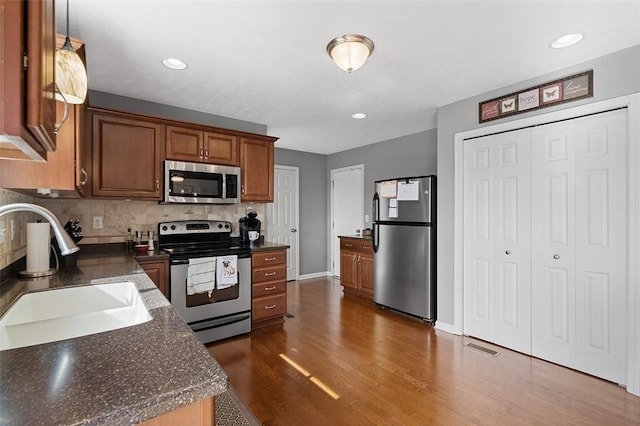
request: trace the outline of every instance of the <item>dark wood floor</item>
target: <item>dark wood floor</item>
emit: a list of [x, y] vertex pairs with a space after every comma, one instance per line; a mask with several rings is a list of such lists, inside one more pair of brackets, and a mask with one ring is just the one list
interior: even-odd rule
[[484, 346], [500, 350], [500, 354], [494, 357], [465, 346], [471, 339], [442, 332], [421, 322], [378, 308], [371, 302], [343, 295], [339, 284], [330, 278], [288, 283], [288, 311], [295, 317], [286, 319], [285, 324], [254, 331], [247, 335], [208, 345], [209, 350], [222, 366], [238, 393], [264, 425], [377, 425], [560, 424], [627, 425], [640, 423], [640, 399], [614, 384], [540, 360], [480, 342]]

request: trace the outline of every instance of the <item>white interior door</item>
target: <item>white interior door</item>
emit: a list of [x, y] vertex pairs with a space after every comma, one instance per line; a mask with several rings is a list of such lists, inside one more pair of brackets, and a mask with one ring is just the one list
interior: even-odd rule
[[532, 132], [532, 167], [534, 178], [532, 186], [533, 242], [533, 355], [622, 384], [626, 383], [627, 241], [627, 202], [628, 190], [627, 153], [627, 114], [624, 109], [535, 128]]
[[466, 141], [464, 147], [464, 208], [464, 333], [527, 353], [531, 352], [531, 305], [530, 190], [530, 131], [524, 130], [483, 137]]
[[363, 225], [363, 164], [346, 168], [331, 170], [331, 220], [332, 218], [331, 237], [333, 276], [340, 276], [340, 252], [339, 235], [354, 235], [357, 229], [362, 229]]
[[299, 242], [298, 225], [299, 221], [298, 208], [299, 169], [296, 167], [280, 166], [276, 165], [274, 173], [274, 202], [266, 205], [267, 230], [266, 240], [274, 243], [290, 245], [290, 247], [287, 251], [287, 280], [296, 280], [298, 276], [299, 253], [298, 246]]

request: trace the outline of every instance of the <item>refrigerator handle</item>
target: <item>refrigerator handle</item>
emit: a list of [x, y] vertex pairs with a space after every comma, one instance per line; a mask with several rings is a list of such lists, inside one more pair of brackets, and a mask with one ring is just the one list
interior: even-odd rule
[[378, 249], [379, 237], [378, 233], [379, 231], [379, 224], [377, 223], [379, 219], [379, 195], [376, 191], [373, 198], [373, 206], [372, 210], [373, 218], [372, 243], [374, 253], [377, 253]]

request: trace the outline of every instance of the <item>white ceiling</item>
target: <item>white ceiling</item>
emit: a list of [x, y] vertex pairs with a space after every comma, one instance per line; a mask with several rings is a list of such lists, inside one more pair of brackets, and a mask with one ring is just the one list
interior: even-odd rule
[[[640, 43], [640, 0], [616, 1], [426, 1], [301, 1], [148, 0], [126, 1], [102, 0], [70, 0], [70, 35], [86, 41], [90, 89], [96, 90], [268, 125], [268, 134], [280, 137], [276, 147], [328, 154], [435, 128], [437, 107], [508, 85]], [[348, 33], [361, 33], [374, 41], [376, 50], [361, 69], [349, 74], [336, 67], [324, 49], [332, 38]], [[584, 33], [584, 40], [572, 48], [556, 50], [547, 47], [554, 38], [572, 32]], [[161, 65], [162, 58], [177, 57], [189, 65], [185, 71], [173, 71]], [[65, 33], [65, 1], [57, 0], [58, 31]], [[355, 111], [369, 114], [365, 121], [350, 118]]]

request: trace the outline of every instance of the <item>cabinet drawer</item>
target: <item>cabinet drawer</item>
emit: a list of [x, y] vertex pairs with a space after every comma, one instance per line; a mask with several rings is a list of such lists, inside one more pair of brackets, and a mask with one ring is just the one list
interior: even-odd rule
[[268, 296], [257, 298], [252, 301], [252, 321], [258, 321], [267, 318], [279, 316], [283, 316], [286, 312], [286, 294], [276, 294], [278, 295]]
[[270, 281], [286, 281], [286, 265], [276, 265], [269, 267], [258, 268], [254, 268], [252, 272], [252, 284], [262, 283]]
[[347, 250], [358, 251], [368, 253], [372, 253], [373, 247], [372, 241], [370, 240], [351, 239], [347, 238], [340, 238], [340, 248]]
[[252, 264], [253, 268], [273, 265], [286, 264], [286, 250], [279, 250], [277, 251], [273, 251], [253, 253], [252, 256]]
[[257, 284], [253, 284], [252, 289], [252, 297], [259, 297], [268, 295], [272, 295], [286, 292], [286, 281], [278, 281], [276, 282], [272, 282]]

